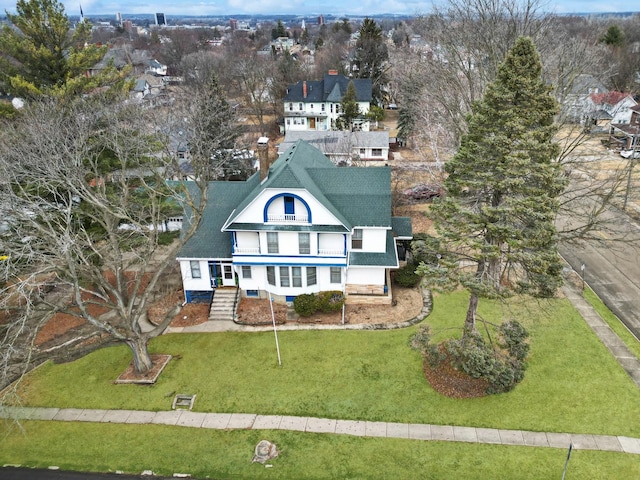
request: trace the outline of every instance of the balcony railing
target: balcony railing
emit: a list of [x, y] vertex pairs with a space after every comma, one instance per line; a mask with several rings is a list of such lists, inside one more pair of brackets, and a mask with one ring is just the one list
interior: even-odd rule
[[281, 214], [275, 215], [269, 214], [267, 217], [268, 222], [294, 223], [308, 223], [308, 215], [296, 214]]
[[318, 250], [318, 254], [321, 255], [344, 256], [345, 254], [343, 249], [327, 249], [319, 248]]
[[260, 248], [258, 247], [241, 247], [235, 246], [234, 249], [234, 253], [237, 254], [259, 254], [260, 252]]

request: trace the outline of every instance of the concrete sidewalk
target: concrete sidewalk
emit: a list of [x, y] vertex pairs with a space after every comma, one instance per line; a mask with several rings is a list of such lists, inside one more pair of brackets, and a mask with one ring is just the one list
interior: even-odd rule
[[566, 296], [597, 336], [603, 343], [622, 367], [629, 375], [638, 387], [640, 387], [640, 360], [633, 354], [616, 334], [601, 317], [593, 307], [584, 298], [581, 292], [575, 288], [570, 286], [569, 282], [565, 282], [565, 286], [563, 286], [563, 291]]
[[8, 407], [0, 411], [0, 418], [32, 420], [133, 424], [157, 424], [186, 427], [225, 430], [243, 429], [260, 430], [283, 430], [371, 437], [397, 438], [427, 441], [443, 441], [555, 448], [567, 449], [571, 443], [575, 449], [619, 452], [640, 455], [640, 438], [621, 436], [542, 432], [440, 425], [360, 421], [290, 416], [229, 413], [208, 413], [183, 410], [157, 411], [72, 409]]

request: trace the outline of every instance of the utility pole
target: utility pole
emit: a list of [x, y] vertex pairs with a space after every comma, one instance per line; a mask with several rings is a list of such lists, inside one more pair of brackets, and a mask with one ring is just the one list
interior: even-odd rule
[[629, 158], [629, 170], [623, 205], [623, 210], [626, 210], [631, 186], [631, 182], [633, 169], [635, 165], [636, 155], [639, 153], [637, 147], [638, 147], [640, 132], [640, 126], [636, 124], [636, 133], [632, 137], [632, 143], [631, 154]]

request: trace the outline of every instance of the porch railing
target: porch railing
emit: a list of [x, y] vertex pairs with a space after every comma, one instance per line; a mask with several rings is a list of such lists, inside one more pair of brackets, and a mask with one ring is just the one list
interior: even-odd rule
[[270, 214], [266, 217], [268, 222], [279, 222], [302, 223], [308, 223], [308, 215], [296, 214], [280, 214], [276, 215], [274, 214]]

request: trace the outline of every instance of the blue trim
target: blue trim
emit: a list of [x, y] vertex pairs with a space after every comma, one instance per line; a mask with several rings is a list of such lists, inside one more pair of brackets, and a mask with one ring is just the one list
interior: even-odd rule
[[[333, 256], [309, 255], [282, 255], [273, 258], [294, 258], [303, 260], [314, 259], [346, 259], [346, 255]], [[270, 257], [276, 254], [263, 255], [265, 254], [236, 254], [233, 260], [232, 260], [234, 264], [238, 264], [237, 257], [258, 257], [262, 258], [267, 257]]]
[[245, 293], [247, 297], [259, 297], [259, 291], [257, 290], [246, 290]]
[[287, 196], [292, 197], [300, 201], [305, 207], [307, 211], [308, 223], [312, 224], [312, 218], [311, 211], [309, 206], [305, 200], [299, 196], [291, 193], [279, 193], [270, 198], [266, 203], [263, 212], [263, 219], [264, 223], [268, 223], [268, 210], [271, 203], [278, 198]]
[[347, 252], [347, 235], [345, 234], [343, 234], [344, 244], [343, 246], [344, 250], [343, 249], [345, 256]]
[[295, 215], [295, 198], [292, 196], [285, 195], [284, 198], [285, 215], [289, 214], [290, 215]]
[[[300, 263], [284, 262], [280, 263], [276, 262], [260, 262], [256, 263], [240, 262], [234, 262], [234, 265], [238, 265], [240, 266], [244, 265], [259, 266], [299, 266], [304, 267], [308, 266], [323, 267], [347, 267], [349, 266], [345, 263]], [[379, 268], [385, 268], [384, 266]]]
[[297, 296], [285, 296], [286, 303], [287, 302], [293, 302], [296, 297]]

